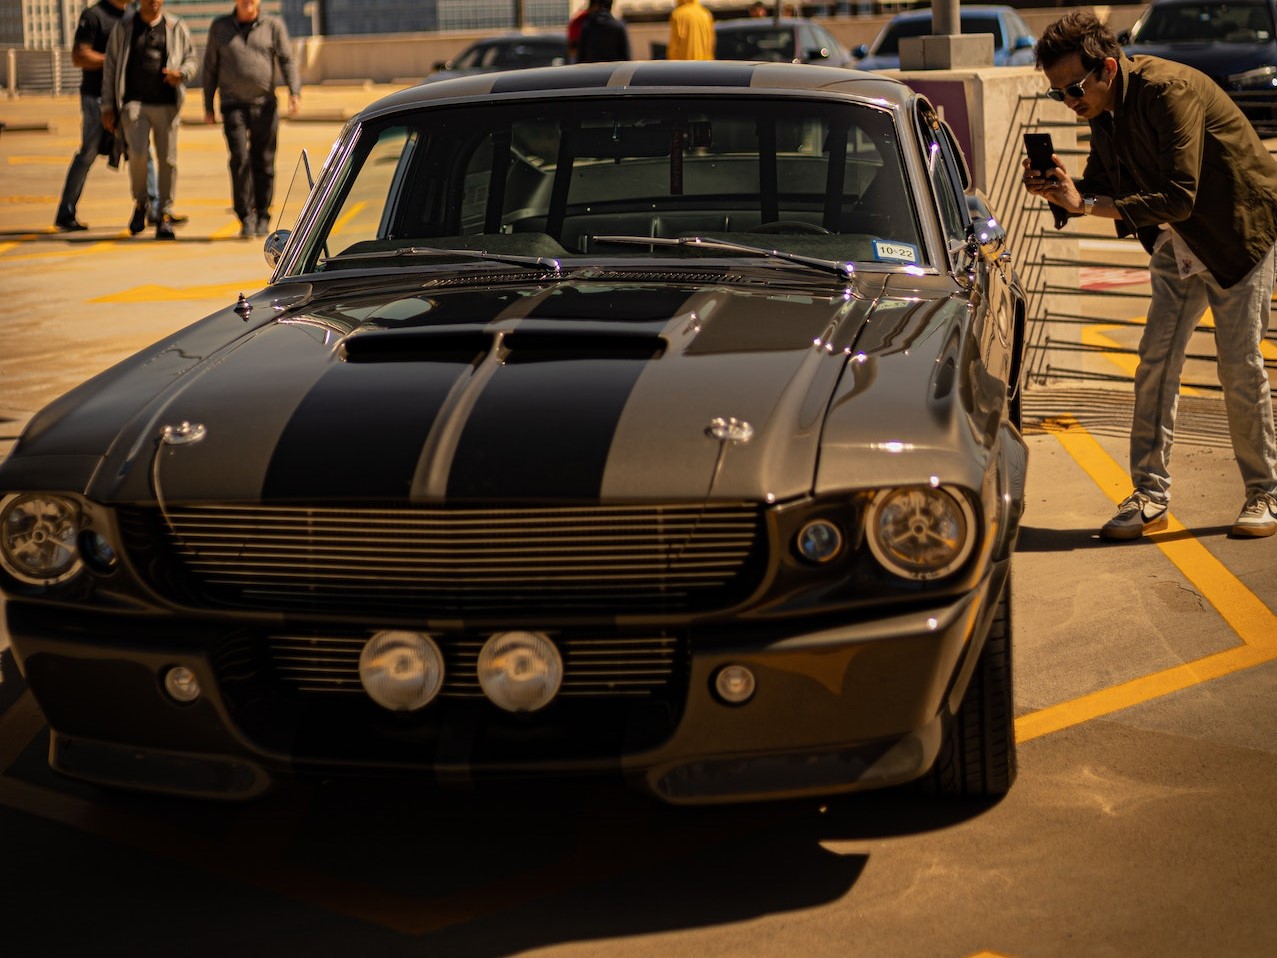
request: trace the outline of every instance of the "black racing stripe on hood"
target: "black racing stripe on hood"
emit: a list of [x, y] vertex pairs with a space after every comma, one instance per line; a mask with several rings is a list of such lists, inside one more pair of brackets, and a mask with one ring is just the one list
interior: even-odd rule
[[594, 502], [599, 498], [608, 455], [620, 416], [648, 359], [630, 357], [506, 363], [499, 369], [476, 404], [459, 441], [447, 483], [448, 501], [483, 500], [519, 501], [524, 500]]
[[514, 92], [567, 89], [606, 86], [617, 68], [612, 62], [588, 67], [577, 67], [570, 70], [547, 70], [534, 73], [522, 71], [510, 71], [513, 75], [500, 77], [493, 84], [492, 91], [494, 95]]
[[749, 87], [755, 65], [737, 62], [723, 62], [689, 61], [688, 69], [681, 70], [667, 61], [657, 65], [637, 67], [630, 83], [630, 87], [647, 86], [745, 87]]
[[384, 498], [406, 502], [424, 442], [445, 399], [458, 376], [468, 371], [470, 365], [454, 362], [337, 363], [310, 390], [283, 431], [268, 467], [262, 494], [264, 500], [315, 499], [340, 500]]
[[610, 322], [636, 322], [643, 321], [664, 323], [684, 310], [695, 291], [670, 287], [602, 287], [586, 289], [571, 286], [558, 288], [537, 303], [527, 316], [531, 318], [596, 320], [604, 319]]

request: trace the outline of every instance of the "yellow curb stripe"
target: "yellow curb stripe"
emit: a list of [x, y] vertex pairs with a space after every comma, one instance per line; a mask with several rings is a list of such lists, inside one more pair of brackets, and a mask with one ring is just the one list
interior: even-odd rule
[[5, 243], [0, 243], [0, 256], [12, 249], [16, 248], [19, 244], [15, 242], [9, 242]]
[[[1213, 654], [1022, 716], [1016, 720], [1017, 740], [1023, 742], [1220, 677], [1277, 660], [1277, 616], [1174, 518], [1170, 515], [1167, 531], [1147, 536], [1218, 613], [1240, 639], [1243, 646]], [[1090, 434], [1073, 417], [1061, 417], [1042, 424], [1114, 503], [1119, 503], [1130, 491], [1130, 477]]]

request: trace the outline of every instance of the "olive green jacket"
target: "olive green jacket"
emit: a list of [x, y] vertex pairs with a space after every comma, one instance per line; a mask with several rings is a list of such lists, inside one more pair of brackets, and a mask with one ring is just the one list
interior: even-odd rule
[[1090, 121], [1091, 147], [1082, 177], [1076, 183], [1081, 192], [1112, 196], [1122, 219], [1116, 222], [1119, 237], [1135, 232], [1150, 252], [1160, 224], [1170, 224], [1225, 289], [1242, 280], [1277, 243], [1277, 165], [1242, 112], [1211, 78], [1185, 65], [1150, 56], [1120, 57], [1117, 107]]

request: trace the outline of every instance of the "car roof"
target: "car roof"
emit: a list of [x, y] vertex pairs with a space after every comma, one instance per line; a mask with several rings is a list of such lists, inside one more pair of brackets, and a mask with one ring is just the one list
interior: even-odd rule
[[532, 34], [516, 33], [507, 33], [483, 38], [476, 41], [469, 46], [473, 47], [497, 44], [507, 44], [526, 43], [549, 46], [567, 47], [566, 37], [557, 33]]
[[771, 17], [765, 18], [741, 18], [733, 20], [716, 22], [714, 29], [722, 31], [747, 31], [756, 30], [761, 31], [774, 28], [778, 26], [794, 26], [802, 24], [811, 24], [815, 22], [805, 18], [782, 17], [778, 20]]
[[[959, 10], [960, 18], [968, 14], [978, 14], [982, 15], [1007, 13], [1013, 11], [1012, 7], [1005, 5], [964, 5]], [[932, 18], [932, 11], [929, 7], [917, 10], [908, 11], [897, 14], [891, 19], [895, 22], [903, 22], [928, 19]]]
[[628, 61], [531, 68], [458, 77], [411, 87], [388, 96], [366, 107], [361, 116], [448, 100], [491, 99], [495, 96], [609, 94], [676, 92], [685, 95], [701, 91], [719, 93], [729, 90], [788, 95], [835, 94], [869, 98], [888, 106], [904, 106], [914, 95], [912, 90], [899, 80], [866, 71], [817, 65], [722, 60], [718, 61]]

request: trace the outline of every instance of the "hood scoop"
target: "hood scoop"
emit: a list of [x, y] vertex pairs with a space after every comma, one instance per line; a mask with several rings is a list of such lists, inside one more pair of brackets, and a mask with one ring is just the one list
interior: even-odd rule
[[647, 360], [658, 358], [665, 350], [667, 343], [663, 337], [652, 332], [622, 328], [612, 329], [583, 329], [575, 328], [553, 329], [540, 328], [533, 330], [515, 330], [504, 335], [502, 342], [504, 358], [507, 363], [600, 359]]
[[453, 364], [477, 364], [499, 342], [502, 361], [509, 364], [533, 362], [597, 359], [646, 360], [658, 358], [668, 345], [663, 337], [652, 332], [622, 328], [612, 329], [582, 328], [542, 329], [518, 329], [501, 333], [483, 330], [425, 329], [420, 328], [365, 331], [348, 336], [339, 346], [338, 356], [341, 361], [351, 363], [431, 362]]
[[339, 346], [338, 356], [341, 361], [351, 363], [431, 362], [454, 364], [475, 364], [492, 349], [494, 335], [482, 330], [432, 329], [410, 328], [406, 329], [363, 331], [347, 336]]

